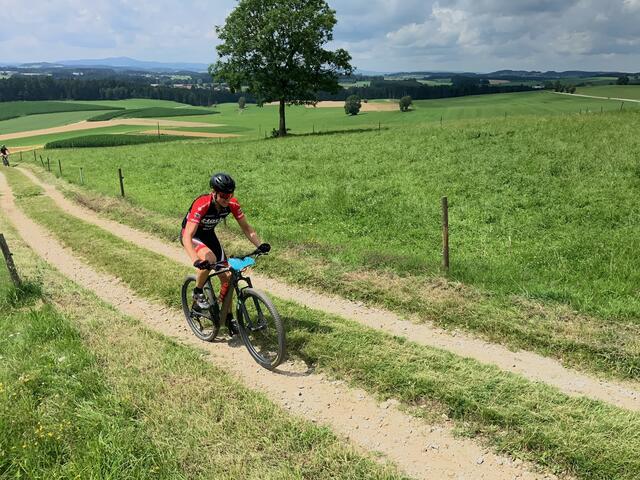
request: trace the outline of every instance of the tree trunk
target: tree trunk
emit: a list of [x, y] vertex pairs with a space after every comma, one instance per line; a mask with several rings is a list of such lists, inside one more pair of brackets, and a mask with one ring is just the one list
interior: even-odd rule
[[279, 136], [282, 137], [287, 135], [285, 117], [285, 100], [281, 98], [279, 108]]

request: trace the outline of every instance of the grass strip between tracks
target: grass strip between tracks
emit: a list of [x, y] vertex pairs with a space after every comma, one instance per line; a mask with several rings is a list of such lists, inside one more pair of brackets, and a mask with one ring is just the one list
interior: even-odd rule
[[[466, 434], [486, 437], [500, 451], [527, 458], [558, 471], [567, 471], [581, 478], [598, 478], [635, 479], [640, 467], [640, 415], [584, 398], [569, 397], [546, 385], [531, 382], [519, 376], [433, 348], [418, 345], [362, 326], [354, 322], [275, 299], [286, 325], [290, 353], [328, 373], [381, 396], [397, 398], [415, 414], [432, 418], [443, 411], [457, 422], [457, 426]], [[50, 230], [63, 242], [94, 267], [119, 277], [139, 294], [157, 299], [171, 307], [178, 307], [180, 280], [188, 270], [177, 263], [123, 241], [103, 230], [61, 212], [45, 197], [32, 195], [33, 185], [21, 174], [12, 171], [10, 178], [20, 205], [30, 216]], [[30, 195], [21, 195], [24, 188]]]
[[0, 353], [0, 478], [210, 478], [347, 479], [360, 478], [393, 479], [402, 478], [391, 465], [380, 465], [341, 442], [329, 430], [289, 416], [260, 394], [246, 389], [219, 368], [202, 360], [201, 352], [143, 328], [140, 323], [122, 315], [39, 261], [18, 239], [1, 217], [1, 231], [8, 232], [18, 265], [27, 278], [38, 277], [43, 289], [31, 288], [28, 293], [5, 292], [0, 303]]

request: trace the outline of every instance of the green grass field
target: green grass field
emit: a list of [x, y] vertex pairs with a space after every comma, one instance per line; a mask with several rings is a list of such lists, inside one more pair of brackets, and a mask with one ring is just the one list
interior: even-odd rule
[[576, 90], [576, 93], [588, 95], [617, 98], [623, 98], [636, 100], [640, 100], [640, 85], [610, 85], [606, 86], [581, 87]]
[[[383, 126], [411, 126], [425, 123], [440, 122], [441, 116], [444, 122], [459, 120], [503, 117], [553, 115], [591, 111], [616, 111], [620, 106], [610, 101], [557, 95], [547, 92], [524, 92], [520, 93], [470, 96], [445, 99], [414, 101], [413, 111], [405, 113], [398, 111], [363, 112], [355, 116], [345, 116], [343, 108], [307, 108], [303, 106], [287, 107], [287, 125], [293, 134], [301, 134], [349, 129], [378, 128], [379, 124]], [[251, 104], [243, 111], [239, 111], [236, 104], [225, 104], [218, 106], [219, 115], [209, 117], [205, 116], [181, 117], [184, 121], [201, 121], [243, 127], [253, 131], [253, 135], [248, 132], [245, 136], [249, 138], [264, 138], [265, 130], [268, 134], [277, 126], [278, 114], [277, 106], [267, 106], [261, 107]], [[636, 108], [640, 106], [629, 105], [629, 108]]]
[[[500, 451], [531, 459], [556, 471], [566, 471], [580, 478], [606, 478], [633, 479], [640, 461], [637, 454], [640, 444], [636, 434], [640, 421], [639, 415], [583, 398], [568, 397], [541, 383], [528, 381], [517, 375], [436, 349], [410, 343], [401, 338], [385, 334], [343, 319], [275, 299], [286, 326], [290, 353], [333, 378], [348, 380], [350, 384], [386, 398], [396, 398], [414, 415], [430, 422], [444, 414], [454, 419], [461, 432], [471, 436], [481, 435]], [[121, 240], [99, 228], [63, 213], [45, 197], [34, 195], [33, 185], [17, 172], [11, 172], [9, 179], [26, 213], [49, 229], [78, 255], [95, 267], [117, 276], [139, 294], [156, 299], [171, 307], [179, 307], [176, 282], [186, 270], [184, 266]], [[155, 265], [151, 272], [147, 267], [148, 263]]]
[[[206, 179], [212, 170], [226, 169], [238, 177], [238, 195], [261, 233], [277, 242], [308, 250], [312, 255], [343, 268], [374, 268], [406, 274], [434, 275], [438, 273], [440, 236], [439, 225], [440, 196], [449, 195], [452, 211], [452, 278], [506, 295], [517, 294], [538, 299], [566, 303], [579, 310], [613, 319], [637, 319], [640, 315], [639, 279], [640, 265], [636, 252], [640, 238], [637, 204], [634, 200], [639, 174], [633, 153], [639, 149], [633, 130], [640, 123], [636, 113], [486, 120], [437, 126], [431, 124], [377, 132], [292, 138], [282, 141], [262, 141], [222, 144], [199, 142], [102, 150], [65, 151], [60, 154], [70, 174], [82, 166], [92, 187], [106, 194], [114, 194], [114, 173], [119, 165], [125, 169], [130, 201], [177, 218], [196, 195], [206, 189]], [[150, 170], [164, 173], [151, 180], [146, 173]], [[216, 160], [202, 163], [202, 157]]]
[[[342, 108], [307, 108], [303, 106], [287, 107], [287, 124], [293, 134], [303, 134], [354, 129], [376, 129], [380, 126], [385, 127], [399, 126], [404, 127], [443, 121], [447, 122], [465, 119], [475, 119], [503, 117], [553, 115], [571, 113], [617, 110], [620, 106], [612, 101], [557, 95], [547, 92], [524, 92], [520, 93], [472, 96], [435, 100], [425, 100], [415, 101], [411, 112], [405, 113], [397, 111], [362, 112], [356, 116], [346, 116]], [[237, 133], [243, 136], [239, 140], [250, 140], [270, 136], [272, 129], [278, 126], [278, 112], [275, 106], [259, 107], [251, 103], [241, 112], [236, 104], [223, 104], [210, 110], [216, 114], [206, 115], [188, 115], [177, 117], [160, 117], [165, 119], [209, 123], [225, 126], [211, 131], [221, 133]], [[13, 131], [23, 130], [72, 123], [67, 112], [45, 124], [27, 120], [8, 127]], [[13, 146], [39, 145], [53, 140], [88, 134], [84, 131], [55, 137], [8, 140], [6, 145]], [[135, 100], [112, 102], [114, 106], [131, 108], [141, 105], [145, 108], [153, 108], [155, 100]], [[640, 108], [640, 105], [628, 104], [629, 109]], [[225, 142], [239, 141], [225, 138]], [[83, 114], [78, 119], [89, 118]], [[91, 130], [90, 134], [101, 133]], [[161, 115], [162, 110], [157, 110], [157, 114]]]

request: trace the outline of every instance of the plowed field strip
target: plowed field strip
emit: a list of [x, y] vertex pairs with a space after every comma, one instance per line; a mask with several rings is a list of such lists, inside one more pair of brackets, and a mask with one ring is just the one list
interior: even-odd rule
[[156, 331], [204, 349], [213, 354], [215, 363], [233, 373], [250, 387], [265, 392], [271, 399], [297, 414], [329, 426], [335, 431], [346, 436], [362, 448], [382, 452], [407, 473], [417, 478], [431, 479], [450, 478], [511, 480], [515, 478], [530, 479], [555, 478], [550, 475], [537, 474], [507, 459], [485, 451], [473, 441], [454, 438], [449, 427], [432, 426], [401, 412], [389, 403], [381, 405], [364, 391], [348, 388], [340, 382], [330, 382], [321, 375], [313, 374], [292, 363], [285, 364], [277, 376], [257, 366], [243, 348], [231, 348], [219, 343], [207, 344], [199, 341], [187, 330], [181, 313], [140, 298], [116, 277], [98, 272], [85, 264], [41, 227], [16, 208], [11, 191], [3, 175], [0, 175], [1, 207], [27, 244], [39, 255], [69, 278], [90, 289], [103, 300], [114, 305], [124, 313], [138, 319]]
[[[547, 383], [570, 395], [584, 396], [634, 411], [640, 411], [640, 393], [637, 384], [601, 380], [566, 368], [557, 361], [531, 352], [523, 351], [513, 352], [502, 346], [494, 344], [459, 333], [455, 335], [429, 325], [411, 323], [388, 311], [368, 307], [334, 296], [330, 296], [288, 285], [279, 281], [253, 274], [257, 281], [263, 288], [274, 295], [312, 308], [343, 317], [423, 345], [444, 349], [461, 356], [472, 358], [484, 363], [495, 365], [504, 370], [520, 374], [531, 380]], [[113, 234], [173, 260], [186, 263], [186, 256], [180, 247], [166, 243], [156, 238], [127, 226], [99, 216], [91, 210], [81, 207], [67, 199], [52, 186], [41, 181], [27, 169], [19, 169], [36, 184], [40, 185], [56, 204], [66, 212], [107, 230]]]
[[61, 133], [94, 129], [121, 125], [146, 126], [155, 126], [159, 125], [165, 127], [216, 127], [224, 125], [199, 122], [179, 121], [156, 119], [113, 119], [115, 120], [89, 122], [84, 121], [62, 126], [36, 130], [19, 132], [8, 134], [0, 135], [0, 141], [21, 138], [57, 133]]

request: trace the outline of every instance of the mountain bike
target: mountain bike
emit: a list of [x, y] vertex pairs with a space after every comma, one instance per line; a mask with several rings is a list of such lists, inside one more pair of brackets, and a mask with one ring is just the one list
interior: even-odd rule
[[[241, 338], [250, 354], [258, 364], [270, 370], [275, 369], [284, 359], [286, 352], [286, 343], [283, 323], [275, 307], [266, 294], [253, 288], [249, 273], [249, 268], [256, 264], [256, 258], [264, 254], [258, 250], [243, 256], [230, 258], [226, 261], [208, 265], [211, 272], [203, 288], [210, 305], [209, 309], [200, 309], [192, 299], [192, 291], [195, 286], [196, 278], [193, 274], [186, 276], [182, 286], [181, 295], [183, 311], [188, 325], [199, 339], [210, 342], [214, 340], [219, 332], [221, 318], [226, 318], [231, 309], [232, 298], [234, 293], [236, 298], [236, 316], [227, 327], [231, 330], [236, 326]], [[226, 272], [231, 272], [230, 286], [221, 306], [218, 303], [211, 279]]]
[[9, 154], [2, 154], [2, 164], [7, 167], [10, 166], [9, 161]]

